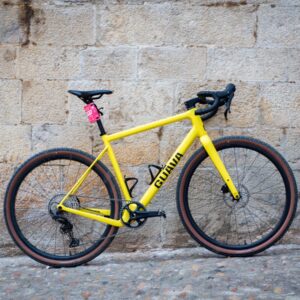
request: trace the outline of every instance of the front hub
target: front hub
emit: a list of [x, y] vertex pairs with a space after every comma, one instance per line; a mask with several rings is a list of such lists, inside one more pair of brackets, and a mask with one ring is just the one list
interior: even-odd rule
[[237, 208], [237, 209], [246, 207], [249, 201], [250, 197], [250, 193], [246, 186], [242, 184], [239, 191], [240, 197], [239, 199], [234, 199], [231, 195], [229, 196], [229, 191], [224, 193], [223, 188], [222, 186], [222, 191], [224, 194], [224, 199], [223, 197], [224, 202], [228, 207], [233, 208], [233, 207]]

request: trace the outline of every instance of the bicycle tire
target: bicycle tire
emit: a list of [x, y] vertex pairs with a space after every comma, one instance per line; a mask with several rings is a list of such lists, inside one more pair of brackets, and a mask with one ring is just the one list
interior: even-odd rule
[[[250, 256], [265, 250], [278, 241], [288, 229], [295, 215], [297, 204], [297, 187], [293, 173], [285, 159], [272, 147], [256, 139], [240, 136], [218, 138], [214, 144], [233, 180], [238, 187], [241, 198], [238, 202], [234, 200], [217, 171], [213, 166], [211, 161], [203, 147], [197, 150], [186, 163], [179, 177], [177, 188], [177, 208], [183, 225], [194, 240], [206, 248], [216, 253], [226, 256]], [[272, 178], [276, 179], [274, 186], [270, 185], [264, 189], [260, 188]], [[237, 167], [237, 161], [244, 161], [244, 168]], [[245, 215], [238, 217], [237, 212]], [[211, 184], [211, 190], [206, 186]], [[247, 160], [247, 153], [251, 154]], [[245, 153], [240, 156], [236, 153]], [[254, 181], [257, 185], [251, 186]], [[205, 185], [200, 180], [206, 181]]]
[[[78, 150], [66, 148], [58, 148], [45, 151], [31, 157], [18, 168], [12, 177], [7, 188], [4, 203], [4, 216], [9, 233], [16, 244], [23, 252], [38, 262], [55, 267], [72, 267], [86, 263], [100, 254], [109, 246], [117, 232], [118, 228], [72, 214], [62, 213], [63, 217], [72, 225], [71, 229], [52, 219], [56, 205], [75, 183], [83, 172], [91, 165], [95, 158], [88, 154]], [[92, 185], [93, 182], [84, 182], [76, 194], [69, 198], [65, 203], [73, 208], [87, 204], [95, 204], [102, 201], [106, 208], [110, 209], [110, 218], [119, 219], [121, 193], [118, 186], [109, 169], [102, 162], [97, 162], [94, 166], [86, 181], [94, 181], [97, 185]], [[60, 180], [57, 186], [56, 177]], [[57, 175], [57, 170], [63, 173]], [[108, 198], [101, 198], [104, 194]]]

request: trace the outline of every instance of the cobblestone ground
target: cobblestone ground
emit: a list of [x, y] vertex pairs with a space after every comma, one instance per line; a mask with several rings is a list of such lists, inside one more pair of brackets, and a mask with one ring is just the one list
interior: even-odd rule
[[115, 253], [102, 255], [87, 265], [68, 269], [58, 269], [48, 268], [33, 261], [26, 257], [8, 258], [0, 258], [0, 299], [141, 299], [269, 299], [300, 299], [300, 293], [300, 246], [289, 245], [287, 246], [275, 246], [262, 254], [249, 258], [226, 258], [220, 257], [200, 248], [173, 250], [166, 250], [138, 253], [121, 254]]

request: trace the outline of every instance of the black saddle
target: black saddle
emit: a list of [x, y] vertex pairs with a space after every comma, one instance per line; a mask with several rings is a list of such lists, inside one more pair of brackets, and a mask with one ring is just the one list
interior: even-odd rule
[[78, 97], [85, 102], [90, 102], [93, 100], [101, 98], [102, 96], [106, 94], [108, 95], [113, 93], [113, 91], [109, 90], [98, 90], [86, 91], [68, 90], [68, 92]]

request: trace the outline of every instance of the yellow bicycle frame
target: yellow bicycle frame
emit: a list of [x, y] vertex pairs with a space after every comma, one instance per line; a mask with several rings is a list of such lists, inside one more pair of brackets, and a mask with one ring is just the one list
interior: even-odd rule
[[[105, 134], [102, 136], [104, 147], [103, 151], [99, 154], [91, 165], [82, 175], [71, 189], [65, 196], [58, 205], [58, 209], [70, 213], [118, 227], [124, 226], [121, 219], [118, 220], [110, 218], [110, 210], [97, 208], [83, 208], [75, 209], [65, 206], [64, 203], [71, 195], [75, 194], [81, 185], [85, 180], [91, 171], [93, 167], [103, 156], [107, 152], [115, 173], [119, 185], [126, 201], [131, 201], [131, 197], [129, 193], [117, 160], [111, 146], [111, 142], [152, 129], [188, 119], [192, 124], [192, 128], [170, 158], [164, 167], [156, 177], [154, 181], [146, 191], [139, 202], [146, 207], [151, 201], [161, 187], [167, 180], [169, 174], [174, 169], [181, 158], [189, 148], [198, 136], [200, 141], [226, 185], [227, 185], [235, 200], [239, 200], [239, 194], [216, 149], [210, 138], [205, 130], [200, 116], [194, 114], [196, 109], [191, 109], [186, 112], [164, 119], [109, 135]], [[128, 213], [124, 212], [123, 218], [129, 218]]]

